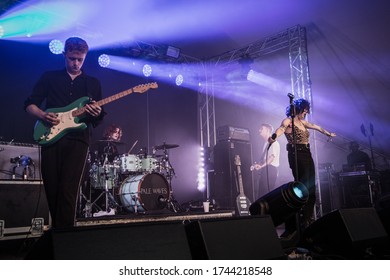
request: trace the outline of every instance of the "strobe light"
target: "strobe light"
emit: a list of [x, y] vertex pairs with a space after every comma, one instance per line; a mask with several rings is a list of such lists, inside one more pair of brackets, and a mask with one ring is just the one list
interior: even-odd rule
[[294, 181], [285, 184], [270, 192], [257, 200], [250, 206], [249, 210], [252, 215], [270, 215], [272, 219], [275, 226], [277, 226], [285, 222], [289, 218], [300, 210], [308, 201], [309, 193], [305, 185], [298, 181]]

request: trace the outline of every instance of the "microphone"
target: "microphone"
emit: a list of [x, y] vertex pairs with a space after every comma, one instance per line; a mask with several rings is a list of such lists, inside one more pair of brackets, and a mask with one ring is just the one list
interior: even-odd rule
[[[277, 136], [276, 133], [273, 133], [271, 137], [271, 139], [275, 140]], [[272, 141], [271, 144], [270, 142], [267, 148], [267, 152], [268, 151], [273, 143]]]
[[292, 93], [288, 93], [288, 95], [287, 96], [292, 99], [294, 98], [294, 95]]

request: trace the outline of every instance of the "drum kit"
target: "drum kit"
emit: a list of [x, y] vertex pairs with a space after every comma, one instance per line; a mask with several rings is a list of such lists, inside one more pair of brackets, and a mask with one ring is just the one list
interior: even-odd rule
[[[124, 211], [127, 213], [145, 213], [166, 208], [174, 212], [182, 211], [180, 206], [174, 198], [171, 185], [171, 181], [175, 173], [169, 159], [168, 150], [178, 147], [180, 145], [166, 143], [153, 147], [153, 153], [149, 156], [145, 149], [141, 149], [139, 153], [133, 154], [127, 153], [113, 156], [111, 147], [125, 143], [105, 140], [99, 140], [104, 141], [105, 147], [101, 156], [96, 151], [92, 160], [91, 154], [88, 159], [89, 167], [88, 177], [85, 181], [84, 191], [80, 190], [79, 215], [85, 217], [95, 217], [113, 215], [118, 211]], [[93, 198], [91, 194], [97, 194]]]

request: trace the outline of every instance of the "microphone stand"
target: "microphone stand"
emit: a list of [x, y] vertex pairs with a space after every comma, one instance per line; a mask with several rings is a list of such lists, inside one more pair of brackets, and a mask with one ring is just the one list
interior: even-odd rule
[[295, 158], [295, 170], [296, 178], [298, 178], [298, 166], [297, 151], [296, 140], [295, 125], [295, 121], [296, 111], [295, 106], [293, 101], [294, 97], [294, 95], [290, 93], [288, 94], [290, 105], [290, 114], [292, 121], [292, 129], [293, 139], [293, 143]]
[[[292, 122], [291, 127], [292, 127], [293, 141], [294, 154], [295, 166], [294, 165], [295, 173], [295, 178], [299, 178], [298, 162], [297, 149], [296, 136], [295, 129], [295, 125], [296, 109], [294, 103], [294, 95], [290, 93], [288, 94], [290, 106], [290, 114]], [[295, 215], [295, 219], [297, 236], [297, 240], [299, 241], [301, 233], [300, 211], [298, 211]]]

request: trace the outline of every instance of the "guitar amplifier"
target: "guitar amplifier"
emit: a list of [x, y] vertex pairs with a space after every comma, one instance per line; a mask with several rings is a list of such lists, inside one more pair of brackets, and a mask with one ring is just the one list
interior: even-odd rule
[[237, 180], [237, 167], [235, 163], [235, 156], [239, 155], [241, 164], [240, 168], [242, 173], [242, 179], [244, 194], [250, 201], [254, 201], [253, 188], [253, 179], [252, 172], [249, 170], [252, 163], [252, 150], [251, 143], [240, 141], [219, 141], [214, 148], [214, 170], [213, 174], [209, 174], [209, 181], [210, 185], [209, 194], [211, 200], [215, 201], [215, 207], [221, 210], [224, 209], [234, 210], [236, 207], [236, 199], [240, 192], [239, 182]]
[[51, 220], [44, 188], [42, 181], [36, 180], [0, 180], [0, 241], [4, 240], [21, 239], [39, 236], [50, 227]]
[[222, 126], [217, 129], [217, 141], [234, 140], [246, 142], [250, 142], [250, 134], [248, 129], [229, 126]]
[[18, 143], [0, 142], [0, 180], [41, 180], [40, 165], [40, 153], [39, 146], [37, 145], [22, 143]]

